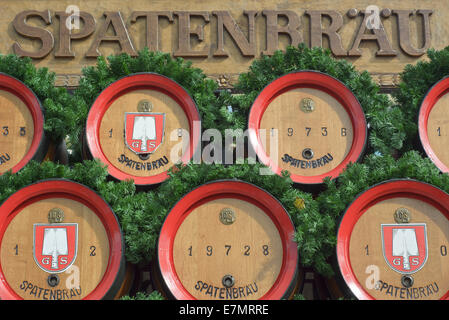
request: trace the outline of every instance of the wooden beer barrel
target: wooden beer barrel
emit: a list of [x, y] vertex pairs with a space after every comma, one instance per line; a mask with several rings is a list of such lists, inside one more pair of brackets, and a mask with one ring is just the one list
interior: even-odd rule
[[449, 77], [446, 77], [438, 82], [428, 91], [421, 104], [418, 119], [418, 131], [421, 144], [426, 154], [439, 169], [443, 172], [449, 172], [449, 151], [447, 147], [449, 140], [449, 127], [447, 124], [449, 120], [449, 109], [446, 107], [449, 100]]
[[248, 124], [250, 144], [262, 163], [270, 167], [275, 173], [280, 174], [283, 169], [289, 171], [294, 182], [304, 184], [321, 184], [325, 177], [336, 178], [349, 162], [357, 162], [364, 150], [367, 138], [367, 126], [364, 113], [360, 104], [352, 92], [340, 81], [326, 74], [313, 71], [302, 71], [288, 74], [280, 77], [272, 82], [263, 89], [254, 102], [250, 110]]
[[179, 160], [185, 163], [189, 161], [199, 146], [201, 129], [199, 112], [194, 101], [184, 89], [174, 81], [162, 75], [151, 73], [139, 73], [122, 78], [114, 82], [101, 92], [93, 104], [88, 115], [86, 127], [87, 146], [93, 158], [98, 158], [108, 166], [108, 171], [111, 176], [119, 180], [132, 179], [138, 185], [147, 185], [160, 183], [168, 178], [167, 170]]
[[352, 294], [359, 299], [403, 300], [447, 299], [449, 295], [449, 275], [447, 268], [449, 261], [448, 251], [449, 243], [449, 195], [434, 186], [414, 180], [406, 179], [402, 180], [390, 180], [372, 187], [359, 195], [347, 209], [342, 218], [337, 235], [337, 259], [342, 278]]
[[168, 296], [180, 300], [222, 300], [271, 299], [275, 300], [289, 298], [298, 286], [298, 253], [297, 244], [293, 241], [294, 227], [287, 212], [274, 197], [262, 189], [246, 182], [234, 180], [219, 180], [202, 185], [183, 197], [172, 209], [167, 216], [160, 233], [157, 250], [160, 274]]
[[31, 160], [42, 161], [46, 155], [48, 147], [48, 141], [45, 136], [44, 129], [44, 116], [42, 107], [38, 98], [26, 85], [17, 79], [6, 74], [0, 73], [0, 175], [9, 170], [14, 173], [20, 170]]
[[113, 299], [122, 285], [125, 274], [124, 247], [121, 230], [115, 215], [107, 203], [92, 190], [78, 183], [62, 179], [42, 180], [21, 189], [5, 200], [0, 209], [0, 300], [78, 300], [83, 299], [88, 300]]

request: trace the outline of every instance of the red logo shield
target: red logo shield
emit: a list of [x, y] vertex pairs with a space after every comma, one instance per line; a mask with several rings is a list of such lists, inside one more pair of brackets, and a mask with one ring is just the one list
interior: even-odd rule
[[33, 253], [34, 259], [38, 266], [43, 270], [50, 273], [61, 273], [70, 267], [75, 261], [77, 253], [78, 224], [74, 223], [69, 223], [67, 224], [61, 223], [55, 224], [34, 224], [33, 241]]
[[426, 262], [428, 256], [426, 223], [408, 224], [381, 224], [382, 242], [382, 247], [385, 260], [390, 267], [397, 272], [403, 274], [411, 274], [416, 272], [422, 268]]
[[158, 147], [162, 144], [164, 135], [165, 119], [165, 113], [153, 113], [145, 112], [143, 113], [125, 113], [125, 143], [130, 150], [137, 154], [147, 154], [155, 152]]

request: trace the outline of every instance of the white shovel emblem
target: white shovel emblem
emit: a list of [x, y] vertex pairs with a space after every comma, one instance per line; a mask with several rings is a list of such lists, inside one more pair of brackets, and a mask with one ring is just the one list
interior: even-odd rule
[[399, 256], [403, 257], [403, 270], [410, 270], [410, 265], [409, 256], [419, 256], [418, 246], [415, 229], [411, 228], [401, 228], [399, 229], [392, 229], [393, 234], [392, 235], [393, 239], [392, 250], [392, 256]]
[[136, 116], [134, 122], [132, 138], [134, 140], [141, 140], [141, 147], [140, 145], [141, 152], [147, 152], [147, 140], [156, 140], [156, 125], [154, 117], [140, 116]]
[[45, 256], [52, 255], [51, 264], [51, 269], [58, 269], [59, 267], [58, 257], [61, 255], [68, 255], [67, 232], [65, 228], [45, 228], [44, 231], [43, 244], [42, 251], [42, 255]]

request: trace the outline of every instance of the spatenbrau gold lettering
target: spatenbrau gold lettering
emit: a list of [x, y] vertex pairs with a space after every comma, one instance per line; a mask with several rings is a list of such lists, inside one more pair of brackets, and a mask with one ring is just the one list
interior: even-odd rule
[[[235, 22], [243, 17], [233, 15], [228, 11], [135, 11], [125, 18], [119, 10], [104, 11], [102, 16], [95, 16], [88, 12], [80, 11], [78, 15], [81, 29], [72, 33], [64, 22], [72, 15], [63, 11], [52, 12], [48, 9], [39, 10], [28, 10], [18, 13], [12, 22], [13, 29], [20, 36], [18, 40], [12, 43], [13, 52], [18, 55], [41, 59], [53, 52], [55, 58], [75, 58], [72, 41], [90, 41], [90, 47], [82, 54], [88, 58], [95, 58], [101, 55], [102, 42], [117, 43], [120, 52], [135, 56], [140, 48], [136, 48], [128, 26], [134, 24], [138, 20], [146, 20], [145, 46], [151, 51], [158, 51], [160, 42], [165, 40], [159, 38], [159, 24], [162, 19], [167, 20], [172, 27], [177, 29], [177, 36], [171, 53], [176, 57], [201, 57], [206, 58], [229, 57], [229, 46], [236, 46], [242, 56], [249, 57], [272, 54], [279, 49], [279, 35], [287, 35], [291, 45], [296, 46], [304, 41], [303, 35], [309, 31], [309, 47], [322, 46], [324, 37], [328, 39], [329, 48], [336, 57], [357, 57], [362, 55], [361, 44], [365, 42], [373, 42], [377, 44], [376, 56], [396, 56], [401, 53], [392, 47], [397, 47], [406, 55], [416, 57], [422, 56], [431, 45], [430, 17], [433, 11], [428, 9], [408, 10], [382, 9], [377, 16], [377, 24], [372, 24], [373, 14], [352, 8], [345, 12], [333, 10], [246, 10], [242, 13], [246, 25]], [[347, 21], [357, 18], [360, 22], [354, 31], [352, 43], [344, 49], [340, 29], [345, 25], [344, 14], [348, 17]], [[27, 50], [22, 47], [20, 38], [38, 39], [42, 45], [37, 49]], [[389, 35], [382, 24], [387, 19], [395, 19], [393, 24], [397, 26], [396, 35]], [[257, 19], [264, 19], [264, 39], [256, 39]], [[413, 30], [422, 30], [422, 36], [416, 37], [422, 40], [420, 44], [412, 44], [411, 38]], [[216, 32], [213, 44], [205, 36], [206, 27], [208, 32]], [[52, 31], [47, 26], [52, 25], [55, 19], [59, 19], [59, 28]], [[28, 21], [29, 18], [40, 19], [46, 26]], [[191, 39], [195, 39], [202, 45], [191, 48]], [[233, 40], [225, 45], [224, 36], [226, 32]], [[411, 18], [422, 26], [412, 28]], [[191, 27], [191, 18], [200, 22]], [[217, 27], [212, 30], [211, 24], [212, 18]], [[264, 50], [258, 49], [258, 41], [264, 46]]]

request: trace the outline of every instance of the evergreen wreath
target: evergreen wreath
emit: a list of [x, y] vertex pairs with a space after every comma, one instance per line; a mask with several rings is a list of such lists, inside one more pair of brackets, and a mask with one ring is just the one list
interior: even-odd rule
[[96, 160], [88, 160], [75, 164], [71, 167], [48, 161], [40, 163], [33, 160], [28, 163], [23, 169], [16, 173], [6, 172], [0, 176], [0, 204], [4, 202], [7, 198], [20, 189], [24, 187], [42, 180], [51, 179], [66, 179], [80, 183], [90, 188], [99, 194], [111, 207], [115, 211], [121, 201], [130, 201], [130, 198], [134, 196], [136, 189], [132, 181], [119, 181], [121, 182], [108, 181], [108, 174], [105, 166]]
[[36, 68], [29, 57], [19, 57], [13, 54], [0, 55], [0, 72], [11, 76], [21, 81], [33, 91], [39, 99], [44, 111], [44, 130], [47, 137], [56, 144], [65, 139], [66, 135], [73, 131], [79, 119], [78, 105], [65, 88], [59, 87], [55, 87], [55, 73], [49, 72], [48, 68]]
[[396, 155], [401, 152], [406, 136], [406, 122], [402, 110], [386, 95], [380, 93], [378, 85], [374, 82], [367, 71], [358, 72], [351, 63], [345, 60], [338, 60], [333, 58], [329, 50], [321, 48], [308, 48], [302, 43], [297, 47], [290, 46], [284, 51], [278, 50], [271, 56], [263, 56], [259, 59], [254, 60], [248, 72], [240, 74], [238, 81], [235, 86], [238, 95], [232, 95], [226, 92], [222, 92], [222, 99], [234, 109], [229, 116], [234, 123], [242, 123], [246, 126], [248, 122], [247, 117], [252, 104], [263, 88], [280, 76], [299, 70], [313, 70], [322, 72], [334, 77], [342, 82], [352, 91], [359, 101], [365, 113], [369, 128], [369, 139], [366, 153], [378, 152], [382, 154], [391, 154]]

